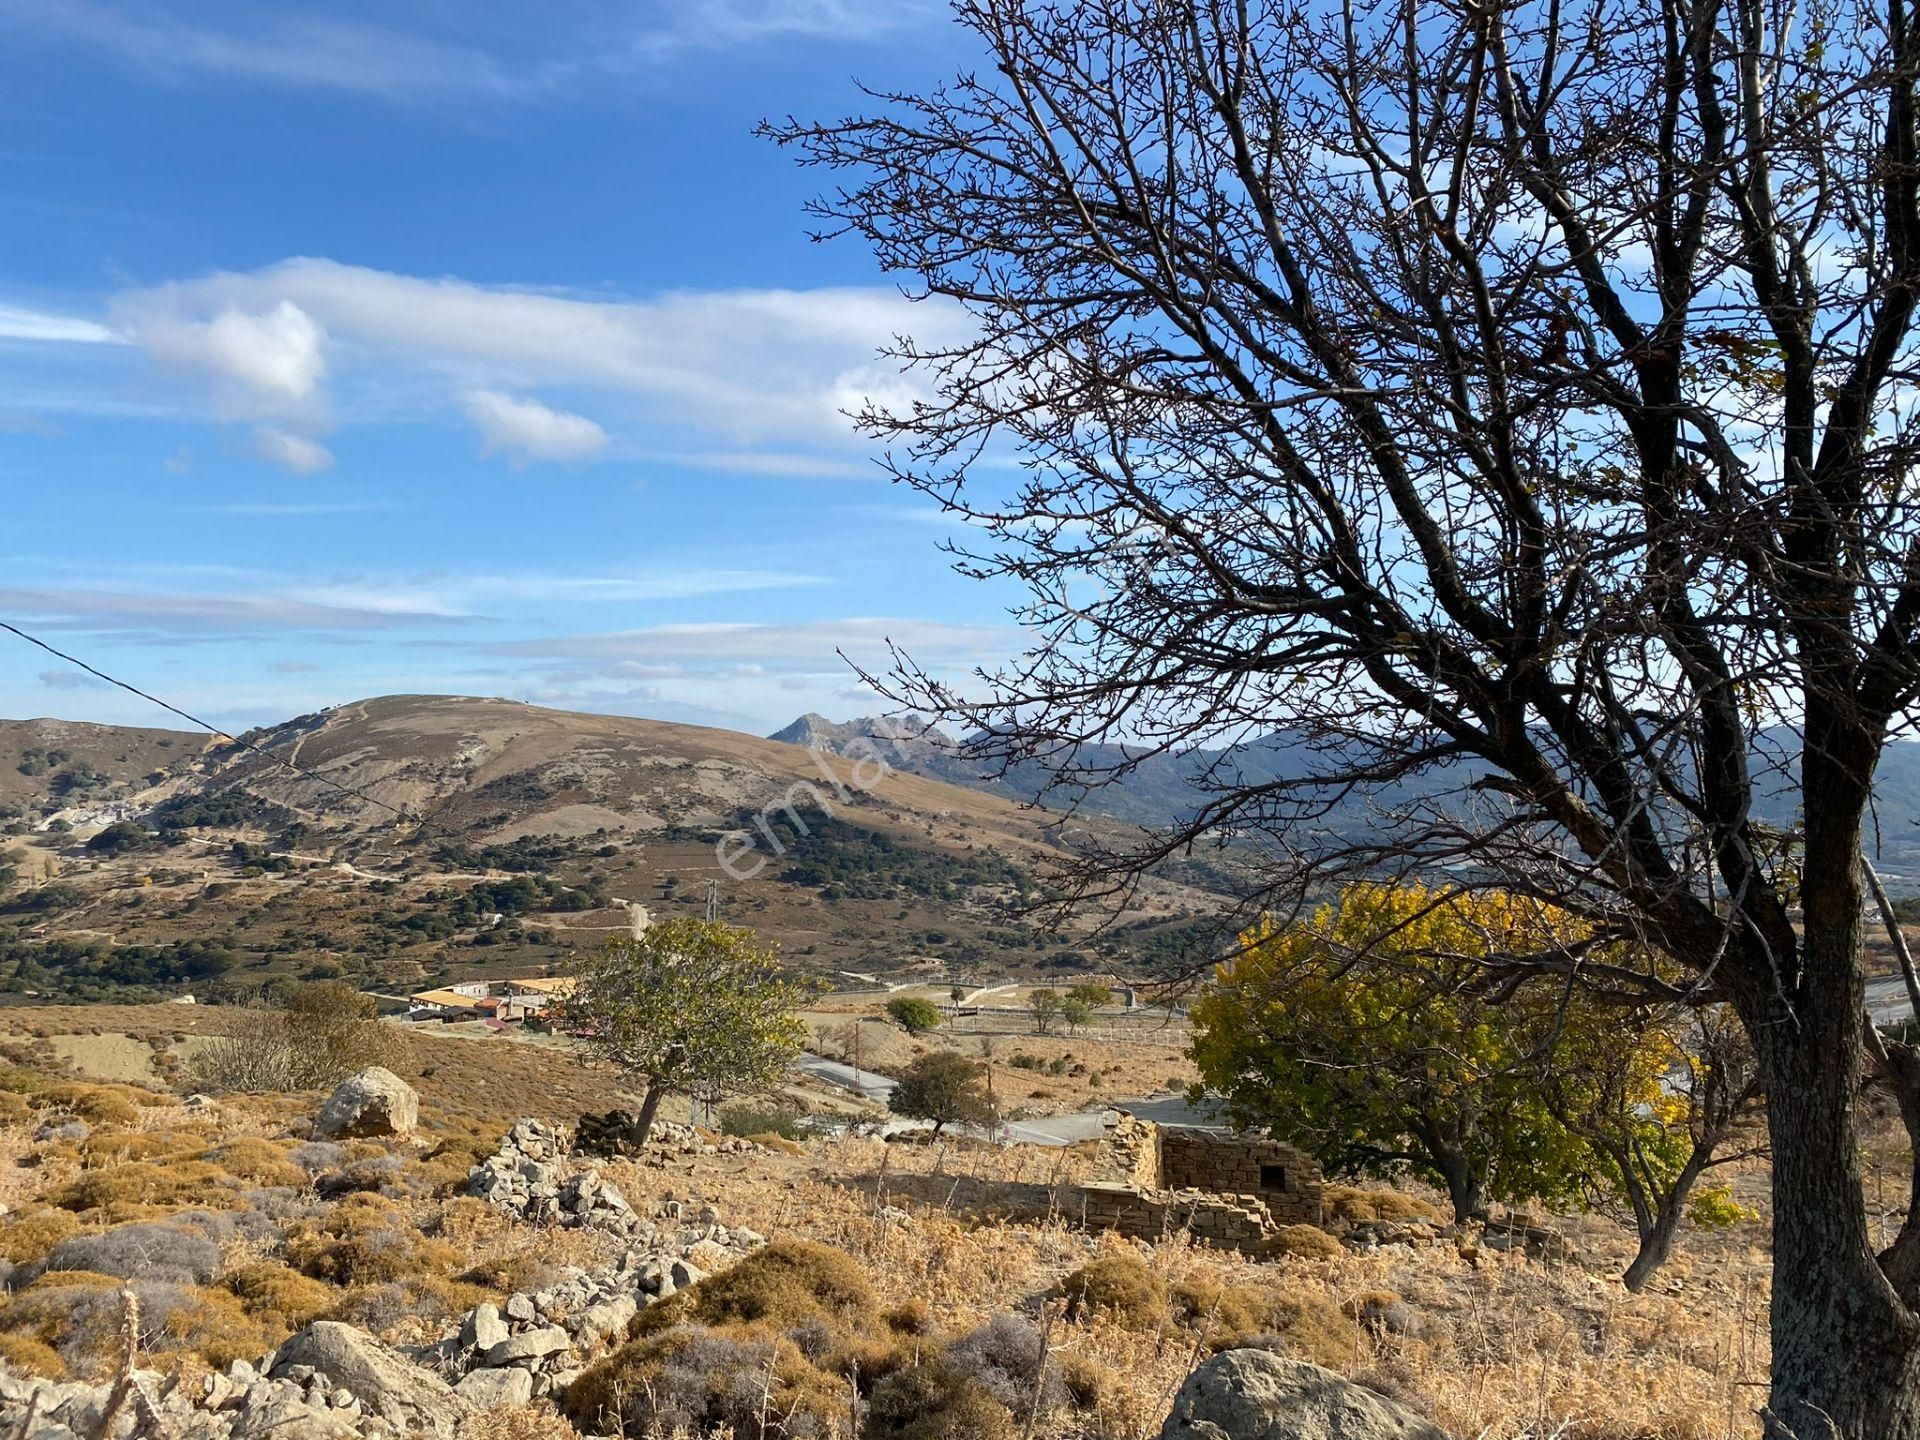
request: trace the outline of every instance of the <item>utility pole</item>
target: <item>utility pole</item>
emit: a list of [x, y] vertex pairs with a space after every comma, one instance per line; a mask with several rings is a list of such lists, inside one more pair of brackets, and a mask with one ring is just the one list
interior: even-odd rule
[[705, 918], [708, 923], [713, 923], [717, 920], [718, 900], [718, 892], [717, 881], [708, 880]]

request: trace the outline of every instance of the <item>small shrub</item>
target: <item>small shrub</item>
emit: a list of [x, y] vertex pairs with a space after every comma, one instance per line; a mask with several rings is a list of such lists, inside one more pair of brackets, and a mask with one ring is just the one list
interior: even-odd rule
[[992, 1396], [978, 1381], [964, 1374], [942, 1359], [907, 1368], [885, 1378], [873, 1391], [861, 1433], [869, 1440], [947, 1440], [964, 1435], [971, 1440], [1013, 1440], [1019, 1433], [1012, 1410]]
[[734, 1137], [754, 1139], [767, 1135], [773, 1135], [788, 1141], [798, 1141], [804, 1137], [804, 1118], [799, 1112], [782, 1107], [741, 1105], [720, 1111], [719, 1124], [722, 1133]]
[[935, 1030], [941, 1023], [944, 1017], [936, 1004], [922, 997], [903, 997], [892, 998], [886, 1003], [885, 1010], [887, 1015], [911, 1034], [917, 1035]]
[[424, 1272], [405, 1275], [395, 1280], [354, 1286], [339, 1298], [326, 1317], [344, 1321], [381, 1336], [403, 1327], [436, 1326], [482, 1302], [498, 1298], [497, 1293], [438, 1274]]
[[194, 1227], [169, 1223], [133, 1223], [90, 1234], [73, 1236], [55, 1245], [46, 1257], [46, 1268], [55, 1271], [89, 1271], [126, 1280], [168, 1281], [185, 1284], [205, 1284], [218, 1277], [221, 1267], [220, 1246]]
[[1121, 1252], [1100, 1257], [1070, 1274], [1063, 1283], [1068, 1320], [1088, 1321], [1096, 1312], [1106, 1316], [1125, 1329], [1150, 1330], [1162, 1322], [1167, 1313], [1167, 1290], [1161, 1279], [1135, 1254]]
[[70, 1372], [87, 1377], [112, 1368], [120, 1352], [124, 1305], [120, 1292], [131, 1289], [139, 1302], [140, 1347], [152, 1357], [196, 1355], [219, 1368], [265, 1349], [264, 1333], [247, 1317], [229, 1293], [165, 1282], [125, 1281], [86, 1272], [48, 1272], [0, 1307], [0, 1332], [52, 1347]]
[[1206, 1330], [1211, 1348], [1229, 1348], [1232, 1338], [1251, 1334], [1270, 1328], [1271, 1310], [1269, 1293], [1253, 1286], [1226, 1286], [1206, 1277], [1191, 1277], [1173, 1286], [1172, 1296], [1176, 1317], [1184, 1324]]
[[22, 1334], [0, 1333], [0, 1359], [8, 1368], [27, 1375], [58, 1381], [67, 1378], [67, 1367], [57, 1351], [49, 1344]]
[[1328, 1221], [1355, 1224], [1375, 1222], [1407, 1222], [1444, 1223], [1445, 1217], [1431, 1204], [1420, 1197], [1393, 1190], [1373, 1190], [1333, 1185], [1324, 1191], [1325, 1214]]
[[884, 1312], [882, 1319], [888, 1329], [898, 1335], [920, 1337], [931, 1335], [936, 1328], [930, 1306], [921, 1297], [911, 1297]]
[[1067, 1390], [1057, 1368], [1044, 1365], [1045, 1347], [1040, 1331], [1025, 1317], [1001, 1312], [947, 1346], [944, 1359], [957, 1372], [978, 1384], [1012, 1413], [1023, 1415], [1037, 1403], [1039, 1415], [1046, 1416], [1066, 1403]]
[[138, 1122], [142, 1105], [133, 1087], [64, 1083], [49, 1086], [36, 1094], [32, 1101], [36, 1109], [59, 1109], [79, 1117], [94, 1125], [131, 1126]]
[[780, 1240], [766, 1246], [736, 1264], [642, 1313], [644, 1318], [662, 1311], [681, 1311], [666, 1317], [672, 1323], [693, 1320], [712, 1326], [756, 1324], [783, 1331], [816, 1319], [825, 1322], [835, 1332], [865, 1330], [880, 1307], [859, 1262], [838, 1249], [808, 1241]]
[[1341, 1313], [1365, 1330], [1377, 1334], [1412, 1335], [1420, 1329], [1417, 1317], [1401, 1295], [1389, 1290], [1371, 1290], [1349, 1298], [1340, 1305]]
[[730, 1332], [683, 1325], [628, 1344], [584, 1372], [565, 1390], [561, 1410], [578, 1428], [596, 1433], [651, 1434], [709, 1434], [727, 1428], [740, 1440], [784, 1440], [823, 1435], [846, 1420], [849, 1398], [839, 1381], [810, 1365], [791, 1342], [753, 1327]]
[[81, 1148], [82, 1159], [88, 1166], [99, 1166], [119, 1162], [202, 1158], [207, 1148], [206, 1137], [197, 1133], [172, 1130], [140, 1131], [97, 1131], [88, 1136]]
[[307, 1171], [293, 1160], [285, 1147], [260, 1137], [240, 1137], [223, 1144], [209, 1154], [209, 1159], [233, 1176], [267, 1186], [301, 1187], [307, 1182]]
[[1339, 1258], [1346, 1250], [1337, 1239], [1318, 1227], [1306, 1224], [1299, 1224], [1284, 1228], [1274, 1239], [1274, 1248], [1279, 1254], [1307, 1259], [1322, 1260]]
[[297, 1330], [328, 1313], [340, 1298], [337, 1291], [276, 1261], [259, 1261], [239, 1268], [226, 1277], [223, 1286], [239, 1300], [247, 1314], [281, 1331]]
[[311, 1175], [339, 1166], [345, 1158], [346, 1153], [342, 1145], [327, 1141], [307, 1141], [294, 1146], [288, 1153], [288, 1159]]
[[406, 1213], [386, 1198], [364, 1193], [351, 1195], [316, 1220], [297, 1222], [287, 1233], [283, 1251], [289, 1264], [310, 1277], [345, 1286], [389, 1283], [424, 1274], [448, 1276], [457, 1265], [457, 1253], [446, 1243], [423, 1236]]
[[157, 1207], [238, 1203], [233, 1178], [216, 1165], [202, 1161], [142, 1162], [122, 1163], [84, 1172], [56, 1196], [56, 1204], [78, 1212], [100, 1212], [104, 1219], [140, 1218]]
[[0, 1257], [16, 1265], [24, 1265], [40, 1260], [59, 1242], [81, 1230], [82, 1222], [71, 1212], [64, 1209], [42, 1208], [11, 1217], [0, 1229]]

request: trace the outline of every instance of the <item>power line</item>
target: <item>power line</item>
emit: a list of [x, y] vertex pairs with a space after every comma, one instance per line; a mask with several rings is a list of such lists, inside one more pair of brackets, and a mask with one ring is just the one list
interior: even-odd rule
[[0, 620], [0, 628], [95, 677], [136, 696], [218, 737], [222, 737], [302, 776], [311, 779], [391, 813], [403, 820], [428, 828], [425, 818], [287, 759], [188, 712], [128, 682], [111, 675], [4, 620]]

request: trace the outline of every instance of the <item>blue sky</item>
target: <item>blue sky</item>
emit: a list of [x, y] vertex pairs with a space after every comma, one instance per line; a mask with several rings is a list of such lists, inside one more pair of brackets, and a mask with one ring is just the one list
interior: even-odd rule
[[[254, 724], [375, 693], [474, 693], [766, 731], [811, 708], [841, 717], [876, 709], [834, 649], [878, 659], [889, 636], [949, 673], [1009, 648], [1005, 599], [951, 575], [936, 547], [947, 525], [925, 499], [886, 484], [838, 411], [904, 384], [873, 356], [891, 333], [940, 334], [956, 317], [904, 301], [856, 244], [810, 245], [800, 206], [817, 181], [748, 132], [763, 115], [833, 116], [860, 107], [853, 80], [921, 84], [966, 62], [944, 8], [905, 0], [727, 0], [723, 3], [235, 3], [231, 0], [0, 0], [0, 480], [9, 498], [0, 616], [223, 725]], [[164, 716], [0, 635], [0, 713], [165, 724]]]

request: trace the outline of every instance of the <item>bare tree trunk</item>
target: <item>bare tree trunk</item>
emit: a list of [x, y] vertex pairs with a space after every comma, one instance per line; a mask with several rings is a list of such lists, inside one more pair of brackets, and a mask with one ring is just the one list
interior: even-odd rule
[[[1860, 1039], [1865, 996], [1862, 960], [1864, 897], [1858, 846], [1858, 813], [1847, 832], [1845, 806], [1808, 804], [1804, 885], [1805, 949], [1796, 986], [1757, 998], [1747, 1023], [1764, 1067], [1771, 1143], [1774, 1270], [1771, 1307], [1772, 1385], [1766, 1424], [1771, 1437], [1843, 1437], [1847, 1440], [1920, 1440], [1920, 1318], [1898, 1293], [1875, 1255], [1867, 1222], [1856, 1111], [1865, 1058]], [[1842, 736], [1822, 735], [1809, 723], [1805, 783], [1809, 795], [1821, 794], [1825, 780], [1844, 786], [1845, 776], [1824, 776], [1830, 761], [1844, 759]], [[1848, 768], [1870, 775], [1872, 762]]]
[[1628, 1292], [1639, 1293], [1670, 1257], [1684, 1209], [1684, 1195], [1676, 1195], [1673, 1202], [1660, 1208], [1655, 1214], [1651, 1224], [1640, 1231], [1639, 1245], [1635, 1255], [1623, 1275], [1623, 1283]]
[[635, 1146], [645, 1146], [660, 1106], [668, 1092], [665, 1086], [657, 1082], [649, 1082], [635, 1128]]

